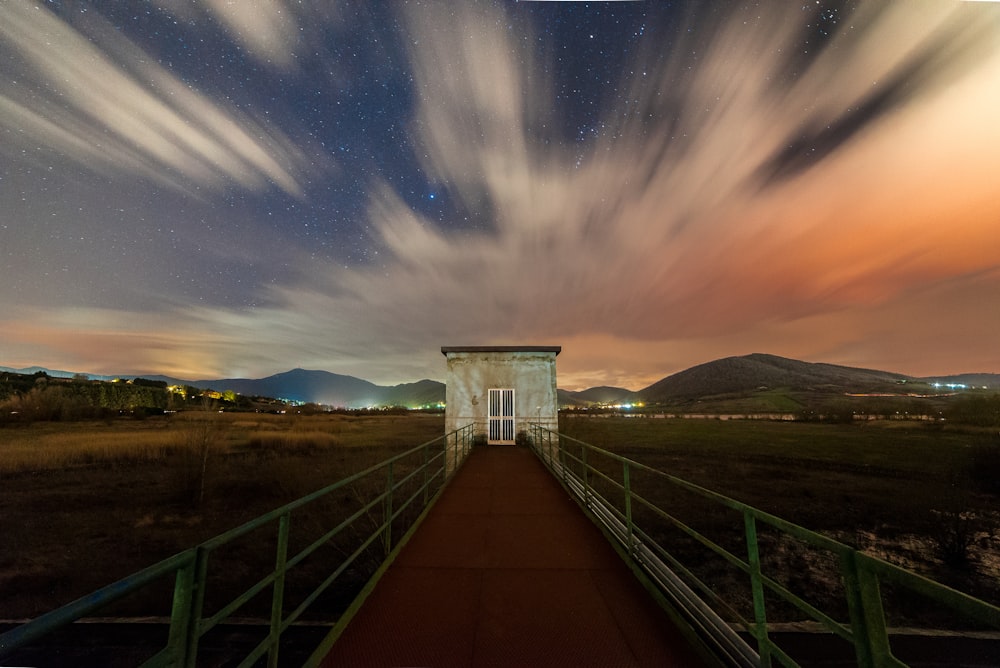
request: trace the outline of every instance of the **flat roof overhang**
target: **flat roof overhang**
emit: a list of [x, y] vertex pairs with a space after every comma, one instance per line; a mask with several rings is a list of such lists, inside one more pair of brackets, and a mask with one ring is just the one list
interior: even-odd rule
[[498, 352], [502, 353], [523, 352], [538, 352], [553, 353], [557, 355], [561, 352], [561, 346], [442, 346], [441, 350], [442, 354], [447, 355], [450, 353], [481, 353]]

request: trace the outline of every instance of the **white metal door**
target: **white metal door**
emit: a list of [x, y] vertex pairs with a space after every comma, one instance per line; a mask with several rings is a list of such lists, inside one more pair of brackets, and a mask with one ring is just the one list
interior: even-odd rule
[[506, 444], [513, 445], [515, 442], [514, 389], [489, 389], [488, 444]]

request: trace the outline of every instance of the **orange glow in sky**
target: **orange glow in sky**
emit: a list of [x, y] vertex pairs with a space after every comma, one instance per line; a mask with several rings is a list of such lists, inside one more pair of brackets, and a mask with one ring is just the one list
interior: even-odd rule
[[151, 5], [144, 24], [115, 11], [101, 16], [7, 2], [0, 7], [0, 273], [0, 367], [32, 366], [102, 374], [164, 374], [183, 378], [260, 377], [296, 367], [323, 369], [388, 384], [443, 377], [440, 345], [561, 344], [560, 386], [573, 390], [604, 384], [637, 389], [697, 363], [754, 352], [920, 375], [1000, 371], [1000, 6], [996, 3], [850, 3], [839, 9], [771, 2], [718, 15], [695, 3], [688, 12], [648, 3], [508, 3], [334, 10], [274, 1], [251, 19], [215, 2]]

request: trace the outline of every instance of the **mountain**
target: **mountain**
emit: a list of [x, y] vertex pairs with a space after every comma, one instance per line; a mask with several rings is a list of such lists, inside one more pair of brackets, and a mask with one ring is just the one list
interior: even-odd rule
[[400, 405], [415, 407], [443, 402], [445, 394], [444, 384], [436, 381], [427, 380], [388, 387], [376, 385], [368, 381], [349, 376], [318, 370], [307, 370], [298, 368], [261, 379], [226, 379], [193, 381], [188, 383], [197, 387], [221, 390], [232, 390], [240, 394], [272, 397], [298, 402], [309, 402], [338, 407], [358, 408], [371, 406]]
[[375, 401], [378, 393], [377, 386], [370, 382], [353, 377], [323, 371], [296, 369], [259, 379], [236, 378], [192, 381], [190, 384], [200, 388], [211, 388], [217, 390], [232, 390], [240, 394], [273, 397], [299, 402], [311, 402], [336, 406], [348, 406], [360, 401], [364, 405], [372, 405]]
[[[231, 390], [245, 396], [263, 396], [303, 403], [316, 403], [335, 407], [360, 408], [375, 406], [404, 406], [415, 408], [443, 403], [445, 399], [445, 387], [443, 383], [427, 380], [393, 386], [379, 386], [365, 380], [318, 370], [296, 369], [259, 379], [233, 378], [223, 379], [187, 380], [158, 375], [142, 375], [145, 380], [165, 381], [169, 385], [188, 385], [202, 389], [211, 389], [219, 391]], [[73, 378], [75, 372], [55, 371], [39, 367], [20, 369], [0, 367], [0, 371], [28, 375], [41, 372], [55, 378]], [[132, 375], [108, 376], [86, 374], [90, 380], [112, 380], [116, 378], [132, 378]]]
[[874, 392], [883, 391], [898, 391], [899, 384], [916, 379], [901, 374], [821, 363], [810, 363], [767, 354], [757, 353], [739, 357], [730, 357], [699, 365], [669, 376], [639, 391], [639, 396], [648, 403], [668, 403], [680, 400], [693, 400], [709, 396], [753, 391], [765, 388], [788, 388], [793, 390]]
[[[755, 403], [740, 406], [737, 410], [791, 410], [802, 405], [804, 395], [856, 393], [905, 393], [912, 390], [900, 388], [905, 384], [957, 383], [977, 388], [1000, 389], [1000, 374], [966, 374], [917, 378], [891, 372], [795, 360], [768, 354], [755, 353], [745, 356], [724, 358], [696, 366], [669, 376], [637, 392], [615, 387], [602, 386], [576, 392], [559, 389], [557, 398], [560, 406], [586, 406], [594, 404], [651, 403], [674, 404], [702, 402], [699, 410], [707, 408], [709, 403], [732, 403], [733, 397], [753, 395], [761, 398]], [[426, 380], [392, 386], [380, 386], [359, 378], [322, 371], [297, 369], [259, 379], [238, 378], [188, 381], [165, 376], [141, 376], [146, 379], [221, 391], [231, 390], [247, 396], [262, 396], [341, 407], [396, 406], [420, 407], [444, 403], [446, 386], [438, 381]], [[76, 373], [35, 367], [20, 369], [0, 367], [0, 371], [29, 375], [42, 371], [53, 377], [72, 378]], [[764, 398], [765, 390], [789, 391], [786, 399]], [[84, 374], [94, 380], [109, 380], [119, 377]]]
[[425, 379], [417, 382], [382, 388], [382, 405], [411, 406], [431, 406], [445, 403], [445, 385], [441, 382]]
[[618, 404], [633, 403], [640, 400], [638, 393], [622, 388], [607, 386], [600, 386], [576, 392], [560, 390], [560, 405]]
[[[53, 370], [38, 366], [35, 366], [17, 369], [9, 367], [0, 366], [0, 372], [4, 372], [25, 375], [32, 375], [36, 373], [41, 372], [53, 378], [72, 378], [79, 373], [61, 370]], [[105, 376], [94, 374], [84, 374], [90, 379], [95, 380], [109, 381], [115, 379], [117, 376]]]

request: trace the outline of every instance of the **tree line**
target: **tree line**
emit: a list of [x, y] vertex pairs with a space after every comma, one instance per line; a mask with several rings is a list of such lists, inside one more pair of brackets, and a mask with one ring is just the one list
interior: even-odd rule
[[250, 401], [232, 392], [221, 393], [189, 386], [170, 388], [166, 382], [139, 378], [127, 380], [104, 381], [92, 380], [80, 375], [70, 379], [50, 377], [42, 371], [31, 375], [7, 373], [0, 374], [0, 422], [56, 421], [101, 418], [125, 414], [140, 417], [172, 410], [187, 410], [195, 408], [236, 408]]

